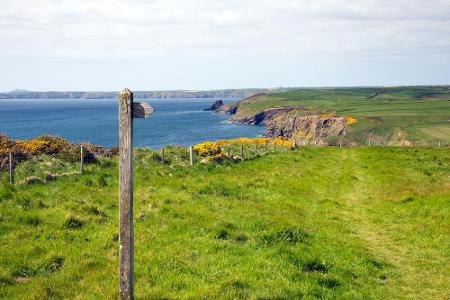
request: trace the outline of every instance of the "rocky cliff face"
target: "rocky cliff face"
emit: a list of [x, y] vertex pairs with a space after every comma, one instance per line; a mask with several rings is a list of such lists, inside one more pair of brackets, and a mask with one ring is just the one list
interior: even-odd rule
[[231, 121], [239, 123], [255, 125], [261, 124], [265, 125], [265, 136], [270, 137], [286, 137], [295, 141], [300, 144], [304, 142], [315, 142], [319, 144], [326, 144], [326, 138], [333, 136], [340, 136], [345, 133], [346, 123], [345, 117], [341, 116], [335, 116], [328, 114], [321, 114], [298, 108], [271, 108], [263, 111], [252, 116], [240, 118], [233, 117]]
[[217, 100], [216, 102], [209, 107], [205, 109], [203, 110], [205, 111], [215, 111], [223, 107], [224, 105], [223, 101], [221, 100]]
[[227, 114], [231, 115], [236, 113], [237, 108], [237, 104], [235, 103], [224, 104], [222, 100], [218, 100], [208, 108], [204, 109], [204, 111], [213, 111], [220, 114]]
[[326, 144], [326, 138], [334, 136], [340, 136], [344, 134], [346, 126], [345, 118], [341, 116], [335, 116], [320, 114], [302, 115], [294, 110], [283, 115], [279, 115], [267, 121], [265, 135], [269, 137], [275, 137], [282, 136], [290, 138], [299, 144], [305, 142], [316, 142], [320, 144]]

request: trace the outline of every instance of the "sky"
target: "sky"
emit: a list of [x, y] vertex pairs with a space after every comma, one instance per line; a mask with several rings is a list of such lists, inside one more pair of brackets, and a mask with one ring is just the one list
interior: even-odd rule
[[38, 91], [59, 90], [117, 91], [127, 86], [133, 90], [202, 89], [340, 86], [450, 84], [450, 0], [255, 0], [145, 0], [0, 0], [0, 91], [23, 89]]

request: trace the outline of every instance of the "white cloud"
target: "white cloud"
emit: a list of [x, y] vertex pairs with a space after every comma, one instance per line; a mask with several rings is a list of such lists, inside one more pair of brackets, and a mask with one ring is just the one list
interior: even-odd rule
[[310, 57], [313, 61], [333, 57], [338, 60], [384, 57], [388, 59], [412, 56], [434, 59], [438, 57], [448, 62], [450, 55], [450, 0], [444, 0], [316, 0], [312, 1], [292, 0], [230, 0], [222, 1], [200, 0], [97, 0], [93, 1], [57, 0], [0, 0], [0, 64], [13, 60], [77, 60], [88, 61], [127, 60], [172, 61], [214, 59], [241, 60], [246, 57], [263, 60], [269, 57]]

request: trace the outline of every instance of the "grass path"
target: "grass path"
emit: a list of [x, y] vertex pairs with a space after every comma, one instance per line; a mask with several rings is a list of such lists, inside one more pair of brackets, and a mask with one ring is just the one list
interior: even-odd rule
[[[297, 299], [301, 298], [342, 299], [446, 299], [450, 293], [450, 163], [449, 149], [397, 148], [357, 148], [307, 147], [228, 165], [197, 165], [193, 167], [163, 166], [152, 159], [151, 153], [139, 155], [135, 170], [135, 260], [136, 294], [138, 299]], [[85, 174], [62, 177], [51, 183], [19, 186], [11, 190], [0, 189], [0, 298], [47, 298], [114, 299], [117, 295], [117, 267], [118, 263], [117, 234], [117, 166], [115, 160], [107, 164], [88, 165]]]
[[[383, 187], [377, 179], [379, 170], [364, 170], [364, 157], [367, 154], [359, 151], [347, 151], [342, 153], [341, 160], [342, 164], [341, 169], [347, 170], [346, 173], [352, 174], [358, 179], [354, 184], [341, 186], [339, 198], [343, 201], [345, 208], [341, 211], [354, 230], [354, 232], [374, 254], [393, 266], [397, 271], [397, 276], [393, 277], [389, 285], [390, 292], [394, 293], [394, 290], [401, 291], [401, 295], [410, 298], [424, 299], [431, 298], [437, 299], [448, 296], [449, 288], [449, 280], [443, 276], [430, 276], [432, 272], [430, 265], [434, 261], [438, 267], [441, 262], [443, 267], [438, 269], [445, 269], [445, 259], [439, 251], [428, 251], [409, 241], [405, 236], [399, 237], [398, 232], [394, 239], [389, 231], [392, 224], [392, 217], [388, 211], [383, 210], [382, 222], [374, 223], [373, 204], [377, 202], [371, 195], [375, 193], [383, 194]], [[402, 192], [411, 189], [411, 185], [405, 185]], [[380, 199], [385, 202], [393, 199]], [[411, 169], [407, 171], [414, 173]], [[391, 174], [400, 176], [402, 174]]]

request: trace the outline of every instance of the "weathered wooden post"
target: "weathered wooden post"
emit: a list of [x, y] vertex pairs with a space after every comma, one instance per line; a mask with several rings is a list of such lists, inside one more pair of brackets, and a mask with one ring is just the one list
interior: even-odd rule
[[146, 118], [153, 112], [153, 108], [145, 103], [133, 103], [133, 93], [127, 88], [119, 93], [119, 154], [120, 158], [119, 169], [119, 242], [120, 279], [119, 299], [134, 299], [134, 247], [133, 224], [133, 118]]
[[190, 165], [193, 166], [194, 164], [194, 151], [193, 146], [190, 146], [189, 149], [190, 161]]
[[84, 170], [84, 147], [82, 144], [80, 147], [80, 173], [82, 174]]
[[255, 144], [255, 150], [254, 148], [255, 156], [259, 155], [258, 154], [258, 147], [256, 143]]
[[243, 161], [244, 159], [244, 147], [245, 146], [241, 145], [241, 157]]
[[161, 149], [161, 164], [163, 164], [164, 166], [165, 160], [165, 149], [163, 146]]
[[14, 168], [13, 162], [13, 158], [12, 151], [9, 151], [9, 180], [11, 185], [15, 184], [14, 183], [14, 172], [13, 168]]

